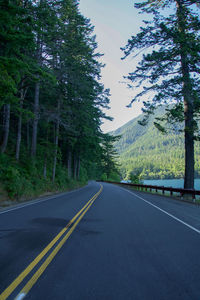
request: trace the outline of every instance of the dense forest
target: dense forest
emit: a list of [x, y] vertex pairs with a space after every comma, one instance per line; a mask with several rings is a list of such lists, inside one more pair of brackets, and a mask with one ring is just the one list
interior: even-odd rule
[[102, 55], [97, 52], [97, 45], [90, 20], [79, 13], [78, 1], [72, 0], [37, 0], [33, 1], [25, 0], [0, 0], [0, 143], [0, 174], [1, 190], [5, 189], [10, 197], [18, 198], [24, 195], [34, 195], [49, 191], [61, 190], [83, 184], [90, 178], [94, 179], [102, 176], [106, 178], [118, 176], [114, 162], [113, 138], [101, 131], [100, 126], [105, 118], [109, 119], [102, 110], [109, 107], [109, 90], [104, 88], [100, 80], [103, 64], [99, 61]]
[[[138, 176], [142, 179], [151, 179], [184, 178], [184, 135], [182, 132], [171, 130], [171, 132], [167, 134], [161, 133], [154, 125], [155, 118], [164, 114], [164, 108], [159, 108], [155, 113], [155, 115], [150, 117], [148, 124], [144, 126], [139, 125], [138, 122], [144, 118], [143, 114], [132, 120], [112, 133], [114, 135], [121, 135], [121, 139], [114, 144], [120, 157], [120, 170], [123, 178], [129, 179], [131, 173]], [[198, 140], [195, 144], [195, 177], [200, 178], [200, 144]]]

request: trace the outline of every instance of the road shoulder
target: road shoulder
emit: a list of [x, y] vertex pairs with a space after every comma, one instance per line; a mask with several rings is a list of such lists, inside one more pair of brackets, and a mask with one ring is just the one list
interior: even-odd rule
[[163, 210], [184, 222], [197, 229], [198, 230], [200, 230], [200, 206], [198, 205], [194, 205], [194, 204], [178, 200], [173, 197], [167, 197], [165, 196], [138, 191], [129, 187], [119, 186], [122, 189], [127, 190], [135, 195], [136, 195]]

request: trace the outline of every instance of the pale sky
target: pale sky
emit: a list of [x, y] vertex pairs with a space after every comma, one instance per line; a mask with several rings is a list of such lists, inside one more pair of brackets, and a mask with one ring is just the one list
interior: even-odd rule
[[95, 26], [94, 34], [96, 34], [96, 39], [98, 43], [98, 52], [105, 54], [101, 60], [107, 65], [102, 71], [102, 81], [106, 88], [110, 88], [111, 95], [110, 102], [111, 109], [106, 113], [114, 118], [113, 122], [105, 121], [104, 125], [102, 125], [102, 130], [106, 132], [117, 129], [118, 128], [141, 113], [141, 109], [142, 104], [134, 104], [132, 108], [127, 108], [126, 105], [129, 104], [135, 93], [134, 91], [127, 88], [126, 84], [120, 83], [124, 81], [123, 76], [128, 75], [128, 73], [134, 70], [136, 62], [134, 59], [128, 58], [122, 61], [121, 60], [123, 53], [119, 48], [125, 46], [129, 38], [133, 35], [139, 32], [139, 28], [142, 24], [142, 20], [146, 16], [138, 14], [138, 10], [134, 9], [134, 0], [80, 0], [80, 10], [83, 15], [91, 20], [91, 24]]

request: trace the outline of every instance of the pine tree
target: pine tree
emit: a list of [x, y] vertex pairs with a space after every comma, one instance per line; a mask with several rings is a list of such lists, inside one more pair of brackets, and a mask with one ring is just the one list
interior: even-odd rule
[[[135, 7], [146, 13], [153, 14], [153, 21], [144, 21], [145, 26], [141, 28], [139, 33], [131, 38], [123, 49], [126, 58], [137, 49], [146, 51], [137, 67], [127, 78], [132, 82], [138, 82], [138, 86], [143, 86], [143, 90], [135, 96], [131, 103], [139, 99], [142, 99], [146, 116], [142, 123], [144, 125], [148, 119], [148, 116], [153, 113], [156, 108], [161, 105], [172, 104], [173, 107], [169, 106], [165, 117], [158, 118], [154, 125], [165, 133], [166, 129], [159, 123], [165, 120], [173, 124], [184, 121], [185, 143], [185, 173], [184, 188], [189, 189], [194, 189], [194, 140], [199, 138], [197, 119], [199, 115], [200, 102], [199, 97], [200, 93], [199, 84], [199, 79], [200, 67], [199, 63], [200, 57], [200, 36], [199, 38], [200, 26], [199, 15], [193, 11], [197, 9], [198, 1], [188, 0], [175, 0], [171, 1], [165, 0], [161, 1], [155, 0], [149, 0], [141, 3], [135, 4]], [[151, 92], [151, 100], [144, 100], [145, 95]], [[146, 49], [149, 49], [148, 53]]]
[[[3, 129], [1, 149], [2, 154], [6, 151], [10, 128], [10, 118], [11, 104], [15, 106], [20, 105], [20, 95], [18, 98], [18, 86], [23, 76], [29, 72], [29, 68], [26, 59], [25, 49], [27, 50], [32, 48], [33, 44], [33, 35], [31, 29], [31, 20], [26, 12], [23, 1], [7, 1], [1, 0], [0, 3], [0, 70], [0, 109], [3, 105]], [[26, 1], [28, 6], [28, 1]]]
[[103, 173], [106, 174], [107, 180], [109, 180], [111, 176], [112, 172], [113, 173], [119, 174], [117, 161], [118, 155], [116, 150], [115, 149], [113, 144], [118, 140], [119, 140], [120, 136], [112, 136], [108, 134], [104, 134], [102, 137], [102, 148], [103, 150], [102, 155]]

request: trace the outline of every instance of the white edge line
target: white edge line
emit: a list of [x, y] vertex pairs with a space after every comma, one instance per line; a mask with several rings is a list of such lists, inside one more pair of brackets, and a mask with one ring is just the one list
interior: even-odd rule
[[148, 201], [134, 193], [135, 192], [132, 192], [123, 188], [120, 188], [131, 194], [142, 200], [148, 204], [159, 210], [172, 218], [188, 227], [199, 234], [200, 234], [200, 230], [199, 230], [196, 228], [192, 226], [178, 218], [162, 209]]
[[8, 212], [23, 208], [29, 206], [36, 204], [37, 204], [50, 200], [63, 196], [76, 192], [87, 187], [88, 185], [85, 186], [80, 188], [69, 192], [65, 192], [58, 194], [53, 195], [45, 199], [41, 200], [40, 199], [34, 200], [30, 200], [31, 202], [23, 204], [19, 205], [21, 204], [16, 204], [16, 206], [12, 208], [3, 210], [4, 211], [0, 211], [0, 215], [3, 214], [8, 213]]

